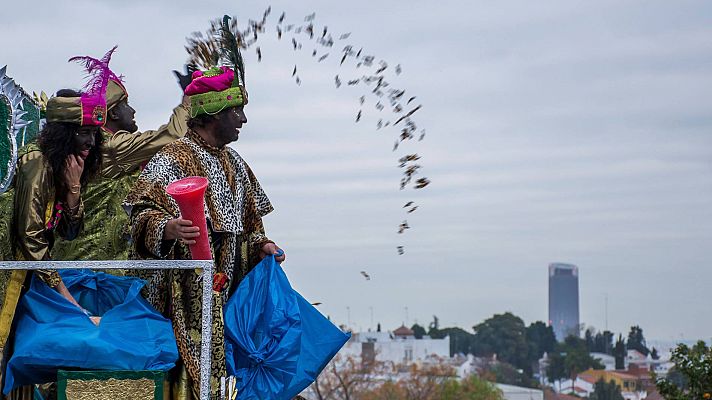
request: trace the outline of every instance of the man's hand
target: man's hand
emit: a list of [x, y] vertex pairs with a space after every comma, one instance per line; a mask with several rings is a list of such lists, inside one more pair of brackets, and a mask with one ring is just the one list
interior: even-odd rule
[[186, 88], [192, 81], [192, 73], [197, 70], [197, 67], [193, 65], [188, 64], [184, 66], [186, 72], [185, 75], [181, 74], [178, 70], [173, 70], [174, 75], [176, 76], [179, 85], [184, 92]]
[[89, 317], [92, 323], [94, 323], [97, 327], [100, 323], [101, 319], [101, 317], [96, 316], [92, 316], [90, 317]]
[[260, 257], [261, 259], [269, 255], [278, 255], [281, 251], [281, 255], [275, 257], [275, 260], [279, 263], [285, 261], [286, 255], [282, 249], [275, 244], [271, 242], [267, 242], [261, 247], [260, 252]]
[[195, 238], [199, 237], [199, 227], [193, 226], [192, 221], [179, 218], [175, 218], [168, 221], [165, 227], [163, 235], [163, 240], [179, 240], [187, 245], [192, 245], [196, 243]]

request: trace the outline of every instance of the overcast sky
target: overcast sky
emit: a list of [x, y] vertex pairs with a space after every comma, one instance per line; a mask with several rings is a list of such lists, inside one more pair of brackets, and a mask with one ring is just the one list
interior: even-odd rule
[[[712, 338], [712, 267], [712, 3], [701, 1], [421, 1], [407, 0], [343, 2], [273, 1], [272, 23], [283, 9], [289, 22], [301, 23], [306, 15], [316, 11], [316, 23], [337, 34], [351, 32], [349, 39], [338, 42], [324, 62], [317, 64], [306, 41], [301, 52], [293, 52], [288, 40], [277, 41], [274, 31], [260, 39], [264, 59], [258, 64], [253, 51], [247, 52], [248, 120], [236, 148], [253, 168], [277, 210], [265, 219], [269, 236], [287, 250], [285, 267], [294, 286], [335, 321], [366, 330], [379, 321], [388, 329], [416, 321], [426, 326], [436, 314], [443, 325], [469, 327], [496, 313], [511, 311], [528, 322], [547, 319], [547, 265], [555, 261], [579, 265], [581, 322], [619, 332], [639, 323], [649, 339]], [[170, 72], [185, 62], [184, 37], [192, 31], [207, 29], [208, 21], [225, 13], [256, 19], [270, 3], [229, 1], [126, 1], [4, 2], [0, 16], [0, 65], [8, 64], [8, 74], [29, 91], [82, 86], [81, 67], [65, 62], [71, 55], [101, 55], [116, 43], [120, 46], [110, 65], [125, 78], [140, 128], [151, 129], [163, 124], [181, 95]], [[388, 80], [425, 107], [416, 114], [418, 126], [427, 130], [426, 139], [391, 151], [398, 131], [375, 129], [380, 113], [367, 102], [361, 123], [353, 123], [364, 87], [334, 87], [334, 75], [358, 77], [352, 62], [339, 67], [340, 49], [348, 43], [389, 63]], [[398, 156], [417, 151], [431, 185], [423, 190], [399, 190]], [[407, 217], [400, 207], [412, 199], [420, 208]], [[396, 234], [398, 224], [406, 217], [412, 228], [402, 235]], [[296, 62], [302, 84], [297, 87], [291, 75]], [[404, 72], [396, 77], [390, 71], [400, 62]], [[398, 245], [406, 246], [403, 257], [395, 252]], [[368, 282], [359, 274], [362, 269], [372, 276]]]

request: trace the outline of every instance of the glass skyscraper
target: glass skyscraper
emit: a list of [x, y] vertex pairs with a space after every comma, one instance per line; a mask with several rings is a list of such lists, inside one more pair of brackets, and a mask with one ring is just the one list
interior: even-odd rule
[[578, 279], [578, 268], [573, 264], [553, 263], [549, 265], [549, 323], [552, 327], [558, 341], [563, 341], [567, 336], [572, 335], [579, 337], [579, 302]]

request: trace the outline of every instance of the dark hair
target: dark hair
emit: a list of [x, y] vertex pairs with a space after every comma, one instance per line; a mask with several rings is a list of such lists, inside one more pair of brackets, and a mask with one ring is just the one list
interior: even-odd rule
[[[51, 166], [56, 188], [63, 184], [63, 173], [66, 160], [69, 155], [74, 153], [74, 137], [80, 125], [74, 123], [62, 122], [48, 122], [38, 136], [37, 143], [42, 153]], [[88, 158], [84, 162], [84, 167], [80, 182], [83, 186], [93, 177], [97, 174], [101, 167], [102, 159], [102, 142], [103, 138], [99, 127], [97, 127], [95, 134], [95, 146], [90, 153]], [[79, 97], [82, 93], [69, 89], [62, 89], [57, 92], [57, 97]]]
[[193, 130], [196, 128], [202, 128], [218, 118], [215, 116], [219, 114], [208, 115], [210, 114], [201, 114], [197, 116], [188, 119], [187, 124], [189, 128]]

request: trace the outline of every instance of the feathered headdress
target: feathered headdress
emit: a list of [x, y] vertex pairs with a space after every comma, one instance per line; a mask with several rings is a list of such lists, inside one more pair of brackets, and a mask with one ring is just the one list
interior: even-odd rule
[[203, 71], [195, 71], [192, 75], [192, 80], [185, 90], [185, 94], [191, 97], [191, 118], [203, 114], [214, 114], [230, 107], [244, 106], [247, 102], [247, 93], [245, 89], [245, 71], [243, 59], [240, 49], [244, 47], [242, 35], [237, 28], [237, 20], [226, 15], [220, 20], [211, 21], [211, 27], [205, 34], [197, 32], [187, 39], [188, 44], [185, 48], [189, 55], [188, 64], [207, 69]]
[[88, 81], [79, 98], [63, 97], [54, 97], [48, 100], [46, 113], [48, 122], [70, 122], [79, 124], [83, 126], [102, 126], [106, 123], [107, 105], [106, 92], [110, 81], [115, 83], [122, 87], [122, 77], [115, 74], [109, 67], [110, 60], [117, 46], [113, 46], [100, 60], [89, 56], [78, 56], [70, 58], [68, 62], [78, 62], [83, 65], [88, 77]]
[[109, 67], [109, 63], [114, 52], [118, 48], [115, 46], [100, 59], [96, 59], [90, 56], [76, 56], [69, 59], [69, 62], [77, 62], [83, 65], [87, 74], [89, 79], [84, 88], [81, 98], [83, 109], [83, 114], [82, 125], [104, 125], [106, 121], [106, 113], [107, 109], [106, 98], [106, 92], [109, 80], [121, 82], [122, 78], [114, 74]]
[[237, 74], [238, 83], [244, 86], [246, 84], [245, 79], [245, 72], [244, 63], [240, 49], [240, 42], [235, 32], [239, 35], [237, 31], [237, 19], [233, 17], [233, 24], [229, 23], [231, 18], [227, 15], [224, 15], [222, 22], [218, 39], [220, 46], [220, 58], [223, 63], [231, 66]]
[[240, 49], [246, 48], [243, 33], [238, 30], [237, 23], [237, 18], [224, 15], [222, 20], [218, 19], [211, 21], [211, 26], [204, 34], [201, 32], [194, 32], [191, 37], [186, 38], [188, 43], [185, 49], [189, 55], [188, 64], [204, 69], [211, 69], [222, 65], [231, 67], [237, 74], [238, 84], [244, 86], [245, 84], [245, 72], [243, 59]]

